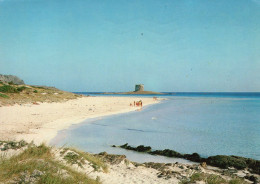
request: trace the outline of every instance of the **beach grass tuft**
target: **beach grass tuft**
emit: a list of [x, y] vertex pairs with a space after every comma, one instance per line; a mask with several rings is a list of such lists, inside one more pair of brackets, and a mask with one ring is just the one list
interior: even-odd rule
[[76, 164], [80, 167], [82, 167], [86, 160], [91, 163], [95, 171], [100, 171], [102, 168], [102, 171], [107, 172], [108, 172], [108, 168], [107, 166], [102, 160], [95, 156], [85, 152], [77, 150], [78, 149], [72, 148], [64, 148], [60, 153], [67, 162], [68, 163], [72, 164]]
[[54, 157], [51, 151], [52, 148], [45, 145], [44, 143], [39, 146], [35, 146], [34, 144], [29, 144], [27, 149], [26, 149], [21, 153], [8, 158], [5, 156], [1, 156], [0, 161], [0, 183], [47, 183], [60, 184], [79, 183], [98, 184], [99, 182], [95, 180], [91, 179], [84, 174], [73, 170], [60, 162], [54, 159]]
[[11, 98], [9, 96], [4, 94], [0, 93], [0, 97], [5, 98]]
[[207, 184], [246, 184], [248, 183], [239, 178], [234, 178], [228, 181], [221, 177], [221, 176], [213, 174], [201, 173], [197, 172], [199, 173], [194, 173], [190, 178], [180, 181], [180, 184], [184, 184], [195, 183], [198, 181], [203, 181]]

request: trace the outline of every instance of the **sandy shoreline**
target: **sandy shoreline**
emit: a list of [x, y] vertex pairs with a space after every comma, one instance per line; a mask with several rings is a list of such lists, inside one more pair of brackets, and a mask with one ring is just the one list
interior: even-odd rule
[[0, 140], [20, 140], [22, 139], [28, 142], [33, 141], [37, 144], [44, 142], [48, 144], [56, 135], [59, 130], [66, 129], [73, 124], [77, 124], [89, 118], [94, 118], [128, 112], [138, 110], [140, 110], [140, 107], [134, 107], [129, 104], [141, 99], [143, 102], [143, 106], [154, 104], [160, 102], [151, 98], [127, 97], [84, 97], [80, 98], [60, 103], [40, 103], [39, 105], [29, 104], [0, 107]]
[[[59, 131], [68, 128], [74, 124], [78, 124], [89, 118], [94, 118], [133, 111], [140, 110], [140, 107], [134, 107], [129, 105], [135, 101], [142, 100], [144, 106], [151, 105], [161, 101], [150, 98], [126, 97], [83, 97], [60, 103], [42, 103], [38, 105], [30, 104], [7, 106], [0, 107], [0, 140], [14, 140], [18, 141], [22, 139], [28, 142], [33, 141], [37, 144], [44, 142], [49, 144]], [[77, 161], [73, 164], [69, 163], [65, 158], [72, 158], [71, 155], [77, 155], [74, 159], [77, 158], [82, 161], [83, 157], [80, 157], [78, 153], [68, 148], [62, 148], [52, 147], [51, 150], [53, 160], [65, 165], [76, 172], [82, 173], [93, 179], [105, 184], [116, 184], [120, 183], [124, 184], [141, 183], [149, 184], [154, 183], [176, 184], [182, 181], [189, 181], [193, 174], [199, 174], [206, 181], [208, 177], [214, 176], [224, 181], [229, 181], [238, 176], [243, 179], [247, 179], [251, 177], [251, 180], [258, 180], [259, 175], [250, 173], [247, 168], [243, 170], [239, 170], [233, 173], [234, 168], [231, 168], [230, 171], [209, 166], [189, 163], [155, 163], [151, 162], [142, 164], [130, 161], [123, 155], [110, 155], [104, 152], [93, 156], [100, 159], [107, 165], [108, 173], [102, 170], [96, 170], [91, 160], [84, 159], [84, 162]], [[0, 142], [0, 154], [9, 155], [17, 155], [22, 152], [24, 148], [17, 149], [15, 148], [5, 149], [7, 143]], [[27, 178], [36, 178], [30, 173], [23, 172], [19, 174], [26, 174]], [[34, 158], [39, 165], [42, 159], [29, 157], [29, 161]], [[197, 181], [196, 183], [207, 183], [203, 181]], [[83, 165], [79, 165], [76, 163], [83, 163]], [[37, 149], [40, 149], [40, 145]], [[229, 182], [223, 182], [227, 184]]]

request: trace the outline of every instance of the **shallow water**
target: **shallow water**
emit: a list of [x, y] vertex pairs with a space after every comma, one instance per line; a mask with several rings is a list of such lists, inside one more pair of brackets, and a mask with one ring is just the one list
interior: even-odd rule
[[148, 145], [155, 149], [172, 149], [181, 153], [190, 153], [197, 152], [203, 157], [221, 154], [226, 155], [237, 155], [256, 159], [260, 160], [260, 98], [250, 97], [226, 97], [224, 98], [219, 96], [201, 97], [184, 96], [180, 97], [172, 96], [167, 96], [168, 100], [163, 101], [159, 104], [150, 106], [140, 111], [111, 116], [95, 119], [86, 120], [82, 124], [73, 126], [67, 130], [60, 131], [52, 143], [60, 146], [65, 144], [77, 147], [86, 151], [96, 153], [104, 151], [117, 154], [125, 154], [130, 160], [141, 162], [148, 161], [167, 162], [184, 161], [163, 157], [159, 157], [136, 153], [117, 148], [112, 148], [111, 145], [121, 145], [127, 143], [133, 146], [144, 145]]

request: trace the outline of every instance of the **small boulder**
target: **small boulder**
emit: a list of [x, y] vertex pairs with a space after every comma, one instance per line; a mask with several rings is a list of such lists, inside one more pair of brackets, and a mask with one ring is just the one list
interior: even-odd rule
[[203, 162], [199, 165], [201, 165], [201, 167], [205, 168], [206, 170], [207, 166], [206, 162]]

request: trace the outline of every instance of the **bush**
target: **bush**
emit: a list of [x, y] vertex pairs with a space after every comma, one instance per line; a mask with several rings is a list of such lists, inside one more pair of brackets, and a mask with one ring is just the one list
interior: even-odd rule
[[17, 90], [17, 91], [21, 92], [27, 88], [28, 87], [23, 86], [22, 87], [18, 87]]
[[211, 165], [219, 167], [225, 169], [229, 167], [235, 167], [237, 169], [243, 169], [247, 167], [247, 165], [245, 159], [241, 157], [230, 156], [220, 155], [216, 155], [218, 156], [214, 156], [208, 157], [207, 162], [208, 165]]
[[8, 98], [10, 97], [4, 94], [1, 94], [0, 92], [0, 97], [4, 98]]
[[36, 90], [32, 91], [35, 93], [38, 93], [38, 91]]
[[18, 90], [15, 88], [9, 85], [2, 85], [4, 86], [0, 86], [0, 92], [7, 93], [18, 93]]

